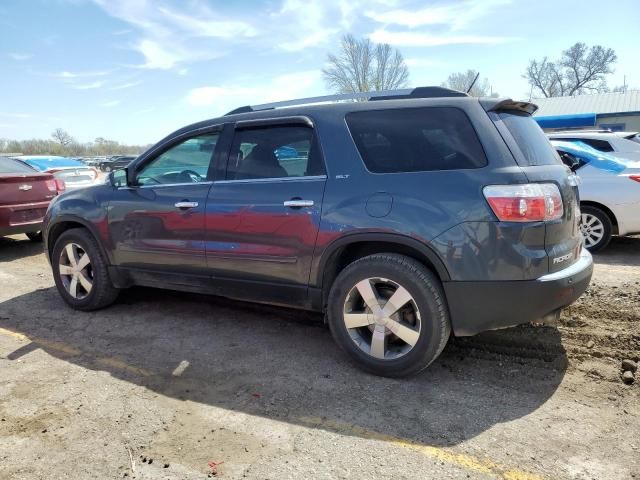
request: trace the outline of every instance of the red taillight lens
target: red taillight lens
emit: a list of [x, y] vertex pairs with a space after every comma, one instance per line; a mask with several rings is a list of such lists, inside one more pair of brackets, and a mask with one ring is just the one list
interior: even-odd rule
[[57, 187], [56, 180], [52, 179], [45, 181], [47, 187], [49, 191], [54, 192], [58, 191], [57, 190]]
[[528, 222], [556, 220], [562, 218], [564, 210], [562, 198], [558, 187], [554, 184], [517, 184], [513, 185], [499, 185], [487, 186], [482, 190], [493, 211], [500, 221], [513, 222]]
[[637, 182], [640, 182], [640, 175], [630, 175], [629, 178]]
[[55, 184], [57, 192], [60, 193], [65, 191], [66, 189], [66, 185], [64, 181], [64, 180], [56, 178], [55, 180]]

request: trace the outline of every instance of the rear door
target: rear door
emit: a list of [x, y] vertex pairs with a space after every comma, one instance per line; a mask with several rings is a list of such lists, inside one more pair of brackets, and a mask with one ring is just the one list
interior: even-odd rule
[[515, 110], [504, 110], [490, 113], [491, 117], [529, 181], [536, 183], [555, 183], [560, 190], [565, 212], [560, 220], [546, 222], [545, 248], [549, 258], [549, 271], [553, 272], [563, 269], [575, 262], [579, 257], [583, 241], [579, 226], [579, 210], [577, 180], [568, 167], [563, 164], [554, 148], [549, 142], [541, 129], [528, 113]]
[[225, 295], [286, 303], [305, 303], [311, 263], [319, 225], [326, 178], [324, 164], [310, 119], [295, 117], [237, 123], [229, 128], [234, 129], [228, 160], [225, 180], [215, 181], [207, 202], [206, 229], [206, 251], [208, 267], [214, 276], [226, 279], [216, 284], [226, 287]]

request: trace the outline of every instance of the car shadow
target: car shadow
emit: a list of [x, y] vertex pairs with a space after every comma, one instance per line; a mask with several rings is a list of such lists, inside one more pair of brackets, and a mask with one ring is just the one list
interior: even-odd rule
[[640, 266], [640, 236], [626, 237], [613, 236], [610, 243], [602, 252], [594, 253], [594, 259], [597, 263], [609, 265]]
[[16, 235], [9, 237], [0, 237], [0, 263], [7, 262], [23, 258], [35, 256], [39, 255], [43, 253], [43, 243], [39, 242], [34, 242], [30, 240], [24, 235]]
[[29, 342], [7, 356], [14, 361], [39, 348], [54, 356], [87, 369], [107, 371], [114, 377], [171, 397], [354, 436], [389, 436], [425, 445], [451, 446], [478, 435], [493, 426], [528, 415], [544, 404], [560, 385], [567, 367], [567, 358], [556, 329], [520, 327], [451, 341], [439, 359], [420, 375], [402, 379], [379, 378], [362, 372], [353, 366], [337, 348], [320, 315], [293, 310], [243, 303], [219, 298], [139, 288], [125, 291], [116, 304], [102, 311], [86, 313], [70, 310], [62, 301], [53, 287], [35, 291], [0, 303], [0, 327], [26, 336]]

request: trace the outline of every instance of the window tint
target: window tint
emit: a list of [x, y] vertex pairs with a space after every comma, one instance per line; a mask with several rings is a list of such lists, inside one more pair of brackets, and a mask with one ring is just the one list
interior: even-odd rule
[[407, 172], [441, 170], [479, 168], [488, 164], [483, 149], [473, 128], [464, 112], [456, 108], [444, 107], [428, 107], [427, 108], [395, 109], [347, 113], [346, 120], [359, 152], [368, 170], [377, 173]]
[[[524, 166], [550, 165], [558, 163], [558, 156], [554, 149], [551, 145], [538, 124], [532, 119], [530, 115], [522, 112], [514, 111], [496, 113], [491, 115], [494, 121], [501, 121], [507, 128], [515, 143], [508, 141], [510, 148], [519, 150], [524, 158]], [[523, 159], [518, 159], [519, 164]]]
[[34, 173], [34, 169], [27, 165], [17, 160], [12, 159], [8, 158], [4, 158], [0, 157], [0, 173], [7, 174], [17, 173], [32, 174]]
[[271, 126], [236, 130], [229, 160], [227, 179], [233, 180], [311, 176], [324, 174], [324, 169], [311, 128], [299, 126]]
[[138, 185], [178, 184], [185, 183], [197, 183], [206, 179], [208, 170], [219, 135], [218, 133], [198, 136], [188, 139], [164, 152], [144, 167], [137, 175]]

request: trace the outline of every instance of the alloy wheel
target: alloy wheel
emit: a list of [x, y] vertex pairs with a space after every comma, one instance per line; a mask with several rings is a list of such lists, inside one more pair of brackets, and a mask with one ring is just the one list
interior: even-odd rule
[[75, 299], [81, 300], [87, 297], [90, 293], [93, 287], [93, 272], [90, 258], [87, 252], [77, 243], [68, 243], [60, 254], [58, 269], [62, 284], [69, 295]]
[[581, 224], [580, 226], [586, 247], [590, 248], [598, 244], [603, 239], [605, 230], [604, 225], [600, 219], [594, 215], [583, 213], [581, 216]]
[[382, 278], [367, 278], [357, 283], [349, 292], [346, 298], [343, 311], [343, 319], [348, 332], [355, 344], [365, 353], [377, 359], [386, 360], [396, 359], [405, 355], [411, 351], [418, 341], [421, 333], [421, 322], [420, 313], [415, 300], [405, 287], [391, 280]]

